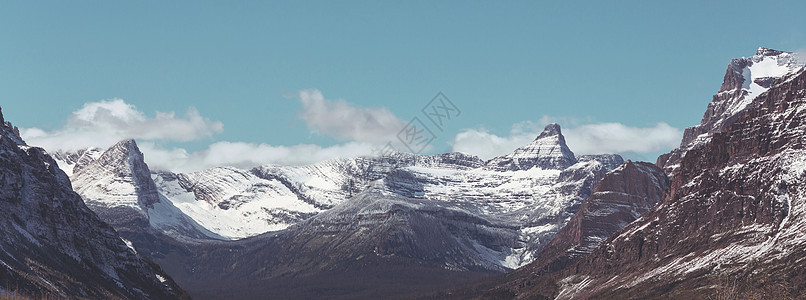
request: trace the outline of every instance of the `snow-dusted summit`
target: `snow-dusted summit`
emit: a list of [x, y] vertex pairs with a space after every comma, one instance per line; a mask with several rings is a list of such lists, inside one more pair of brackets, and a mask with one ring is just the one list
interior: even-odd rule
[[104, 149], [96, 147], [89, 147], [91, 148], [80, 149], [76, 151], [56, 151], [52, 153], [54, 160], [58, 163], [60, 168], [69, 176], [72, 176], [76, 172], [93, 161], [99, 158], [103, 153]]
[[[178, 234], [185, 236], [198, 237], [221, 238], [216, 234], [212, 233], [184, 214], [162, 195], [152, 179], [150, 170], [145, 162], [143, 156], [134, 140], [128, 139], [115, 144], [98, 156], [99, 151], [92, 148], [81, 152], [74, 164], [74, 173], [70, 178], [75, 189], [82, 197], [89, 208], [124, 235], [149, 231], [153, 228], [161, 232], [173, 235]], [[69, 162], [62, 161], [61, 165], [69, 165]]]
[[802, 70], [806, 62], [806, 58], [800, 57], [797, 53], [781, 51], [760, 47], [754, 56], [734, 59], [729, 64], [720, 90], [713, 97], [713, 101], [709, 103], [700, 124], [686, 129], [679, 148], [658, 158], [657, 164], [666, 170], [666, 174], [671, 174], [673, 170], [679, 167], [679, 162], [685, 152], [706, 142], [713, 134], [721, 132], [735, 121], [754, 99], [768, 90], [776, 83]]
[[96, 159], [87, 164], [76, 173], [72, 181], [77, 192], [83, 196], [87, 204], [92, 206], [117, 207], [128, 207], [144, 214], [148, 208], [159, 202], [159, 195], [155, 184], [151, 179], [150, 171], [143, 159], [143, 155], [139, 150], [134, 140], [129, 139], [120, 142], [112, 146]]
[[501, 171], [527, 170], [536, 167], [543, 169], [553, 169], [562, 170], [576, 163], [577, 161], [573, 152], [569, 149], [561, 132], [560, 125], [553, 123], [546, 126], [543, 132], [533, 141], [528, 145], [518, 148], [512, 153], [492, 159], [486, 163], [490, 168]]

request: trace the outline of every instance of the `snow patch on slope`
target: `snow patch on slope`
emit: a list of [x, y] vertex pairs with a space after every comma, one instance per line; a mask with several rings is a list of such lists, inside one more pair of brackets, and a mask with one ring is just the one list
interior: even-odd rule
[[159, 175], [152, 176], [164, 197], [183, 213], [189, 216], [207, 230], [228, 239], [238, 239], [283, 229], [299, 221], [295, 216], [313, 214], [322, 211], [301, 200], [283, 184], [275, 180], [265, 180], [250, 173], [232, 168], [217, 168], [188, 174], [180, 174], [189, 184], [209, 192], [204, 199], [180, 184], [180, 180], [166, 178]]

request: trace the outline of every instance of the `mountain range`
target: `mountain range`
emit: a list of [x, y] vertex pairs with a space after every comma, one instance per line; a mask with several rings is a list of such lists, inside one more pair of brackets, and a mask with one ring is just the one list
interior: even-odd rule
[[797, 54], [760, 47], [754, 56], [732, 60], [699, 125], [686, 129], [679, 148], [660, 156], [655, 163], [625, 161], [617, 154], [575, 155], [567, 145], [559, 124], [549, 124], [532, 142], [508, 154], [485, 161], [462, 152], [431, 155], [392, 153], [384, 156], [337, 159], [304, 166], [260, 166], [249, 169], [222, 167], [186, 173], [150, 169], [135, 140], [124, 140], [110, 147], [48, 152], [25, 144], [14, 127], [3, 121], [0, 155], [4, 187], [0, 196], [8, 224], [0, 226], [9, 238], [2, 245], [5, 288], [17, 287], [28, 294], [71, 297], [172, 298], [380, 298], [399, 297], [559, 299], [802, 297], [806, 287], [803, 189], [806, 172], [804, 149], [806, 82], [802, 60]]
[[665, 169], [670, 180], [658, 202], [629, 225], [611, 235], [585, 256], [545, 272], [539, 260], [501, 278], [455, 293], [482, 298], [497, 298], [503, 295], [508, 298], [611, 299], [678, 299], [701, 298], [726, 299], [778, 299], [801, 298], [806, 290], [806, 275], [804, 267], [806, 239], [803, 234], [806, 229], [803, 200], [806, 154], [803, 150], [806, 89], [806, 73], [792, 53], [760, 48], [754, 57], [733, 60], [729, 66], [721, 89], [709, 105], [700, 125], [687, 129], [680, 148], [660, 157], [657, 165]]
[[[457, 153], [428, 156], [400, 153], [384, 156], [334, 160], [303, 167], [264, 166], [251, 169], [217, 168], [184, 174], [165, 171], [150, 172], [134, 140], [123, 141], [103, 151], [92, 149], [57, 154], [63, 167], [72, 169], [71, 180], [90, 208], [132, 242], [138, 250], [158, 262], [170, 258], [174, 264], [181, 255], [183, 264], [176, 269], [163, 265], [184, 287], [196, 287], [216, 293], [244, 282], [257, 281], [253, 286], [268, 286], [290, 274], [300, 277], [321, 276], [321, 272], [355, 267], [352, 262], [359, 260], [381, 260], [379, 272], [395, 263], [403, 269], [414, 266], [444, 273], [449, 277], [463, 277], [465, 272], [486, 275], [510, 271], [532, 261], [536, 255], [571, 218], [598, 180], [624, 161], [619, 155], [575, 156], [566, 144], [559, 125], [551, 123], [533, 142], [507, 155], [485, 162], [473, 156]], [[233, 287], [228, 293], [247, 291], [249, 296], [266, 295]], [[391, 278], [380, 284], [399, 285], [399, 280]], [[246, 276], [262, 269], [262, 278]], [[198, 295], [208, 296], [207, 292], [190, 289]], [[306, 260], [302, 267], [292, 262]], [[339, 288], [352, 289], [340, 283]], [[185, 272], [192, 264], [193, 272]]]

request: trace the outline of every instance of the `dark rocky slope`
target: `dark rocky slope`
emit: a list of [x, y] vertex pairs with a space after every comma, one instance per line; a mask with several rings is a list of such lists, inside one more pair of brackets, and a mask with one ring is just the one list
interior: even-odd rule
[[27, 146], [19, 136], [18, 131], [0, 117], [0, 224], [3, 237], [0, 241], [0, 284], [4, 290], [13, 290], [21, 294], [62, 298], [91, 298], [168, 299], [181, 297], [183, 293], [159, 267], [142, 258], [127, 246], [114, 230], [95, 215], [72, 189], [66, 174], [59, 169], [56, 163], [43, 149]]
[[459, 209], [435, 204], [423, 199], [414, 199], [392, 194], [374, 188], [363, 192], [347, 202], [283, 231], [232, 242], [203, 242], [194, 247], [194, 257], [186, 257], [182, 264], [168, 271], [175, 276], [196, 296], [215, 299], [236, 298], [368, 298], [400, 296], [423, 292], [469, 282], [504, 271], [492, 261], [487, 249], [506, 249], [517, 242], [517, 229], [470, 214]]

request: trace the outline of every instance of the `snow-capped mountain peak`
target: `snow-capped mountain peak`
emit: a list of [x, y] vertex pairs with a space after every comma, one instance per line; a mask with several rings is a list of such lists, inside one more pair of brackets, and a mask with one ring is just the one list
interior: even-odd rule
[[151, 178], [149, 169], [144, 160], [143, 156], [134, 140], [129, 139], [117, 143], [104, 152], [99, 157], [78, 170], [72, 178], [73, 184], [77, 192], [82, 195], [90, 206], [98, 205], [106, 207], [131, 207], [143, 212], [149, 207], [158, 202], [160, 198], [156, 186]]
[[55, 151], [52, 155], [54, 159], [62, 170], [69, 176], [71, 176], [87, 165], [96, 160], [104, 153], [104, 149], [96, 147], [88, 147], [90, 148], [81, 149], [74, 151]]
[[769, 89], [773, 81], [797, 70], [804, 66], [796, 53], [786, 52], [760, 47], [755, 55], [749, 58], [749, 62], [742, 70], [742, 76], [744, 80], [742, 83], [742, 89], [747, 91], [746, 99], [750, 100]]
[[509, 154], [494, 158], [487, 162], [487, 166], [494, 169], [502, 171], [509, 170], [527, 170], [533, 167], [538, 167], [544, 169], [555, 169], [562, 170], [578, 162], [573, 153], [567, 146], [559, 124], [553, 123], [546, 126], [536, 139], [529, 144], [519, 148]]
[[669, 175], [677, 166], [684, 153], [708, 141], [713, 134], [721, 132], [735, 121], [753, 100], [777, 84], [781, 83], [783, 77], [790, 77], [803, 69], [805, 61], [796, 53], [776, 50], [760, 47], [754, 56], [732, 59], [725, 73], [722, 85], [718, 92], [708, 106], [700, 124], [686, 129], [679, 148], [674, 150], [670, 153], [659, 157], [658, 164], [664, 168]]
[[[710, 104], [701, 125], [706, 132], [717, 132], [730, 123], [732, 119], [759, 95], [767, 91], [776, 80], [801, 69], [804, 65], [804, 61], [795, 53], [776, 50], [760, 47], [755, 55], [731, 60], [722, 85], [718, 94], [714, 96], [714, 101]], [[691, 142], [693, 137], [684, 137], [684, 143]]]

